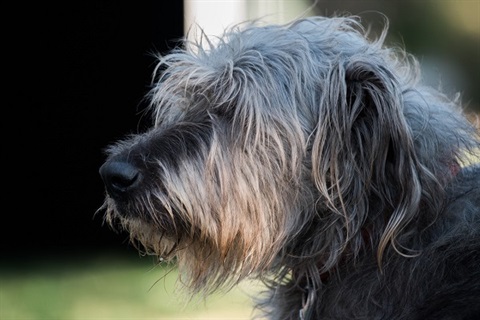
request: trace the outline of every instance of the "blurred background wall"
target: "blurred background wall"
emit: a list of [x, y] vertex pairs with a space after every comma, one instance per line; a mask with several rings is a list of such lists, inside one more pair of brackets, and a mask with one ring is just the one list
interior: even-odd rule
[[480, 92], [480, 0], [461, 0], [431, 1], [406, 0], [402, 1], [390, 0], [291, 0], [247, 1], [185, 0], [185, 13], [184, 30], [189, 31], [189, 39], [199, 35], [193, 31], [198, 24], [208, 35], [221, 35], [225, 28], [249, 19], [260, 19], [265, 22], [284, 23], [301, 16], [324, 15], [326, 16], [352, 14], [360, 16], [365, 25], [370, 27], [373, 35], [380, 33], [385, 24], [385, 17], [389, 22], [389, 34], [387, 40], [387, 44], [403, 47], [418, 57], [423, 64], [425, 81], [434, 86], [441, 86], [451, 94], [458, 92], [462, 93], [466, 107], [472, 110], [479, 110]]
[[390, 22], [389, 43], [401, 45], [419, 57], [426, 67], [424, 76], [434, 85], [442, 84], [450, 92], [461, 91], [466, 107], [472, 111], [480, 112], [480, 1], [474, 0], [415, 1], [362, 0], [348, 1], [321, 0], [314, 2], [306, 0], [224, 1], [195, 0], [149, 1], [76, 1], [55, 4], [40, 2], [14, 4], [4, 13], [12, 18], [12, 24], [4, 28], [5, 42], [3, 46], [6, 82], [3, 124], [4, 140], [2, 154], [5, 159], [3, 169], [6, 180], [1, 223], [1, 255], [27, 260], [31, 257], [65, 256], [83, 253], [98, 254], [104, 250], [130, 252], [125, 235], [112, 232], [103, 222], [102, 215], [94, 213], [102, 203], [104, 190], [98, 171], [104, 159], [102, 149], [126, 134], [141, 131], [148, 125], [138, 112], [144, 107], [143, 98], [148, 89], [155, 61], [151, 54], [157, 51], [163, 53], [174, 47], [194, 23], [203, 26], [207, 34], [219, 34], [225, 27], [244, 20], [261, 18], [269, 22], [283, 23], [298, 16], [319, 14], [326, 15], [349, 13], [360, 15], [375, 33], [382, 25], [383, 18], [379, 12], [386, 15]]

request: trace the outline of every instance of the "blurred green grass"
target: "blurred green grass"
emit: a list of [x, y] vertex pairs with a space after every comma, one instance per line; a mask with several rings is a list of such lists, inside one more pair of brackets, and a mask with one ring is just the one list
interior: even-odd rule
[[253, 315], [253, 305], [249, 296], [259, 290], [259, 284], [245, 282], [231, 291], [210, 296], [206, 300], [195, 298], [187, 304], [185, 295], [176, 290], [177, 273], [175, 269], [155, 266], [152, 257], [126, 256], [113, 256], [101, 255], [97, 257], [70, 259], [47, 259], [25, 266], [3, 261], [0, 267], [0, 320], [47, 320], [60, 319], [64, 320], [123, 319], [157, 319], [161, 320], [192, 319], [251, 319]]

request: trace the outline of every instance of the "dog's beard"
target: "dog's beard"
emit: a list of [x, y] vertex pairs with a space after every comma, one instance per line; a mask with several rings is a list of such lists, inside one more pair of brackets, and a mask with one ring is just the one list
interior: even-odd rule
[[[103, 207], [106, 221], [113, 229], [126, 231], [129, 235], [132, 244], [142, 253], [157, 256], [161, 261], [177, 261], [181, 277], [180, 281], [194, 293], [201, 292], [210, 293], [221, 287], [230, 288], [243, 279], [268, 273], [276, 256], [284, 245], [287, 230], [284, 212], [295, 211], [291, 207], [295, 201], [287, 196], [279, 197], [280, 192], [272, 189], [280, 188], [281, 183], [267, 183], [266, 177], [256, 176], [265, 171], [256, 169], [247, 174], [244, 166], [241, 172], [231, 172], [222, 177], [218, 168], [205, 171], [215, 173], [216, 177], [200, 177], [192, 170], [177, 171], [172, 169], [161, 179], [163, 187], [132, 195], [128, 195], [128, 199], [107, 198]], [[223, 179], [224, 189], [220, 190], [218, 181]], [[261, 183], [266, 185], [249, 186], [250, 182]], [[157, 190], [168, 190], [168, 195]], [[220, 165], [217, 161], [211, 164]], [[246, 176], [253, 177], [249, 181]]]

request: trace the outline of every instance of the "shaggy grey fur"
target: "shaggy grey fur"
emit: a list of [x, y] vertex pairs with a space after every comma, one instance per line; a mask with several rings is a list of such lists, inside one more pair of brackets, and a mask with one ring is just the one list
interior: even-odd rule
[[160, 58], [150, 98], [154, 126], [146, 132], [133, 135], [107, 148], [108, 158], [100, 171], [108, 192], [102, 209], [112, 227], [127, 230], [138, 249], [167, 260], [177, 259], [183, 284], [194, 293], [210, 293], [221, 287], [231, 287], [247, 277], [264, 280], [268, 290], [257, 306], [271, 319], [474, 319], [480, 312], [480, 167], [463, 161], [479, 150], [478, 132], [466, 118], [457, 98], [451, 99], [438, 90], [422, 84], [417, 60], [399, 49], [384, 46], [385, 32], [376, 39], [369, 39], [357, 17], [312, 17], [281, 25], [244, 24], [227, 31], [223, 37], [190, 43]]

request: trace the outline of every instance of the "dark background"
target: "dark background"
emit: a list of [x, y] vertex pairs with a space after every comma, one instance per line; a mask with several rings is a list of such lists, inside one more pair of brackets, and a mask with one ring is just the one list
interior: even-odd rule
[[104, 192], [98, 169], [104, 160], [103, 147], [129, 133], [142, 129], [138, 112], [143, 106], [142, 98], [148, 89], [155, 61], [151, 52], [163, 52], [175, 46], [177, 41], [183, 34], [183, 1], [65, 1], [57, 3], [33, 2], [4, 11], [5, 16], [10, 15], [14, 25], [7, 30], [8, 44], [1, 49], [9, 56], [4, 63], [4, 74], [8, 83], [6, 93], [8, 103], [3, 106], [7, 116], [3, 115], [4, 147], [2, 151], [4, 159], [3, 173], [7, 179], [1, 225], [1, 254], [24, 259], [31, 257], [96, 252], [103, 250], [128, 250], [125, 234], [117, 234], [103, 223], [103, 214], [94, 214], [102, 203]]
[[[104, 159], [103, 148], [129, 133], [140, 131], [144, 128], [139, 112], [144, 106], [142, 99], [148, 90], [155, 61], [151, 52], [164, 53], [175, 46], [183, 33], [183, 1], [76, 1], [53, 3], [21, 3], [4, 9], [4, 18], [12, 21], [10, 26], [4, 26], [3, 63], [4, 101], [2, 150], [4, 185], [1, 227], [1, 253], [20, 260], [55, 255], [74, 255], [93, 252], [133, 250], [127, 243], [125, 234], [117, 234], [103, 223], [103, 214], [94, 215], [103, 202], [104, 191], [98, 170]], [[317, 13], [329, 15], [337, 11], [362, 12], [368, 18], [371, 7], [385, 13], [391, 19], [392, 41], [404, 44], [409, 51], [421, 56], [424, 61], [453, 61], [455, 72], [443, 82], [452, 84], [452, 90], [463, 90], [465, 99], [472, 110], [479, 110], [480, 92], [480, 42], [478, 36], [462, 33], [436, 10], [434, 1], [318, 1]]]

